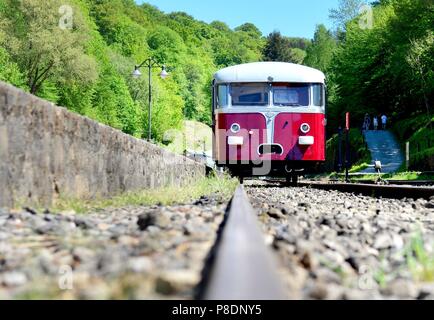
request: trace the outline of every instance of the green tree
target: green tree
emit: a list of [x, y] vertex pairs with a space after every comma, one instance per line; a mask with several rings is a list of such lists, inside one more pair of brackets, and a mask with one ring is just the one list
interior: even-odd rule
[[391, 1], [382, 1], [373, 8], [375, 22], [372, 29], [361, 29], [356, 18], [346, 23], [345, 41], [341, 42], [333, 57], [330, 69], [336, 85], [336, 103], [333, 111], [341, 115], [346, 111], [352, 111], [357, 121], [361, 121], [364, 113], [369, 112], [390, 114], [394, 120], [416, 115], [423, 112], [430, 114], [430, 101], [433, 95], [433, 82], [432, 70], [434, 69], [432, 36], [433, 32], [433, 4], [425, 1], [395, 0]]
[[434, 90], [434, 72], [432, 68], [433, 64], [434, 50], [434, 37], [433, 33], [429, 32], [426, 37], [416, 40], [411, 40], [410, 42], [411, 46], [407, 56], [407, 61], [416, 79], [419, 80], [420, 87], [428, 117], [430, 116], [430, 103], [428, 94]]
[[24, 75], [20, 71], [18, 66], [15, 62], [11, 61], [10, 56], [4, 48], [0, 48], [0, 80], [7, 82], [21, 88], [26, 88], [25, 80]]
[[264, 52], [263, 53], [265, 61], [285, 61], [289, 59], [289, 52], [285, 46], [285, 42], [283, 37], [280, 32], [275, 31], [269, 34], [267, 38], [267, 42], [264, 48]]
[[255, 39], [259, 39], [262, 37], [262, 33], [254, 24], [250, 23], [246, 23], [242, 25], [236, 28], [235, 27], [235, 31], [241, 31], [246, 33], [251, 37]]
[[[20, 1], [12, 0], [4, 0], [11, 10], [6, 15], [2, 14], [6, 36], [5, 45], [14, 59], [20, 65], [27, 76], [27, 84], [31, 93], [37, 93], [47, 79], [59, 79], [63, 82], [91, 82], [97, 80], [97, 73], [95, 61], [85, 53], [85, 45], [89, 31], [86, 27], [80, 12], [73, 4], [68, 4], [60, 0], [24, 0]], [[69, 20], [70, 25], [62, 26], [63, 19]], [[71, 15], [64, 18], [69, 13], [67, 8], [71, 8]], [[64, 12], [59, 13], [60, 8], [65, 8]]]
[[302, 64], [304, 61], [307, 55], [306, 51], [303, 50], [298, 48], [291, 48], [290, 51], [290, 61], [297, 64]]
[[305, 44], [304, 39], [298, 38], [289, 38], [282, 36], [279, 31], [274, 31], [267, 37], [267, 41], [265, 46], [263, 50], [263, 56], [265, 61], [271, 61], [290, 62], [300, 64], [302, 64], [304, 59], [306, 56], [306, 52], [301, 48], [305, 48]]
[[[261, 60], [265, 40], [257, 27], [250, 23], [246, 23], [233, 30], [223, 23], [217, 21], [210, 24], [196, 20], [189, 15], [181, 12], [165, 14], [150, 4], [137, 5], [133, 0], [32, 0], [0, 0], [0, 79], [12, 83], [74, 111], [138, 137], [143, 137], [147, 131], [148, 103], [148, 76], [132, 80], [131, 73], [134, 66], [151, 56], [168, 65], [170, 72], [169, 78], [163, 81], [158, 78], [159, 69], [153, 72], [153, 136], [161, 140], [165, 130], [181, 126], [185, 118], [211, 123], [211, 93], [210, 86], [213, 73], [218, 69], [231, 65]], [[72, 9], [73, 24], [69, 27], [68, 9], [68, 4]], [[293, 51], [295, 58], [301, 60], [304, 52]]]
[[305, 64], [323, 71], [324, 72], [328, 71], [335, 51], [337, 46], [336, 41], [330, 32], [326, 28], [323, 24], [317, 26], [315, 31], [314, 38], [309, 46], [308, 45], [306, 58], [304, 61]]

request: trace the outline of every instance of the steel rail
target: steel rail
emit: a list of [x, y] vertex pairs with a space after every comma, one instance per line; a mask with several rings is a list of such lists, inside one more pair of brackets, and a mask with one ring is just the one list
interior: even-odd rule
[[381, 185], [373, 184], [351, 183], [330, 183], [308, 182], [302, 182], [297, 185], [304, 187], [310, 187], [325, 190], [332, 190], [344, 192], [355, 193], [375, 197], [380, 197], [396, 199], [410, 198], [417, 199], [423, 198], [428, 200], [434, 196], [434, 188], [432, 187], [409, 186], [399, 185]]
[[285, 290], [277, 273], [277, 264], [271, 250], [266, 246], [263, 235], [259, 227], [254, 209], [250, 203], [242, 185], [237, 188], [227, 211], [225, 224], [215, 249], [215, 255], [205, 285], [204, 293], [202, 298], [206, 300], [279, 300], [286, 299]]
[[[430, 180], [392, 180], [384, 179], [383, 181], [387, 183], [387, 185], [395, 185], [420, 186], [432, 186], [434, 185], [434, 181]], [[368, 184], [377, 184], [375, 180], [357, 180], [353, 182], [355, 183]]]

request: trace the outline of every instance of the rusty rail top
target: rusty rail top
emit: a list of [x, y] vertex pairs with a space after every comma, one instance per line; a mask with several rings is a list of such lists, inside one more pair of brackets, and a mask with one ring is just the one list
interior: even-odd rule
[[237, 189], [231, 202], [226, 221], [220, 240], [216, 247], [215, 260], [211, 268], [204, 295], [204, 299], [209, 300], [278, 300], [285, 299], [284, 288], [277, 274], [277, 264], [271, 251], [265, 244], [264, 237], [259, 227], [254, 210], [250, 203], [243, 187], [240, 185]]

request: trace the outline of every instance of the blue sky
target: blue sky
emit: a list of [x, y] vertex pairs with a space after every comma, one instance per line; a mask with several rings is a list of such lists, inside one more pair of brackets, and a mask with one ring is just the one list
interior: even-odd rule
[[146, 2], [156, 6], [161, 10], [167, 13], [175, 11], [182, 11], [187, 13], [199, 20], [207, 22], [218, 20], [225, 22], [232, 28], [236, 27], [246, 22], [252, 22], [266, 35], [274, 30], [278, 30], [283, 34], [287, 36], [295, 36], [312, 38], [314, 33], [316, 24], [323, 23], [328, 27], [331, 27], [331, 22], [328, 18], [328, 13], [329, 9], [338, 7], [338, 0], [144, 0], [135, 0], [139, 3]]

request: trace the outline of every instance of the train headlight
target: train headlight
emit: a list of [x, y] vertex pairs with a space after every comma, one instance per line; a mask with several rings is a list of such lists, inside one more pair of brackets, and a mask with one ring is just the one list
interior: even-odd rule
[[231, 130], [232, 132], [236, 134], [237, 133], [241, 130], [241, 128], [239, 124], [235, 123], [233, 125], [232, 123]]
[[306, 123], [303, 123], [300, 127], [301, 132], [305, 134], [309, 133], [311, 129], [310, 125]]

